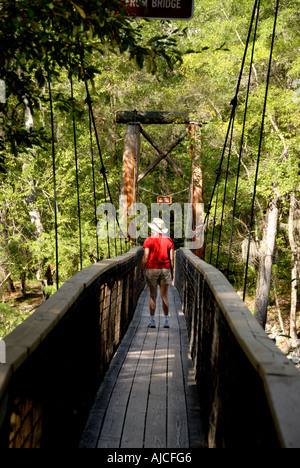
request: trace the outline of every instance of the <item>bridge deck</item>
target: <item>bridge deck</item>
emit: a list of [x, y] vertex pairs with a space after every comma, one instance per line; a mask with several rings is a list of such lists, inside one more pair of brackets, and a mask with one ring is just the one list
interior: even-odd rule
[[158, 301], [156, 315], [157, 329], [147, 329], [149, 314], [149, 293], [147, 287], [142, 294], [134, 318], [122, 343], [114, 358], [104, 381], [99, 391], [84, 432], [80, 446], [84, 448], [197, 448], [205, 446], [201, 430], [199, 401], [189, 351], [189, 347], [184, 315], [181, 310], [181, 303], [176, 289], [172, 286], [169, 293], [171, 325], [170, 329], [163, 328], [163, 313], [160, 297]]

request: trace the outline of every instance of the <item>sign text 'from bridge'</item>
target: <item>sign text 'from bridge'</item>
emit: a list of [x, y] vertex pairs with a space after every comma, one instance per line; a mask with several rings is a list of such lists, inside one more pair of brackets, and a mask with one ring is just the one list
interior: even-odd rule
[[193, 17], [194, 7], [194, 0], [125, 0], [126, 8], [128, 12], [128, 16], [132, 17], [143, 18], [157, 19], [174, 20], [189, 20]]

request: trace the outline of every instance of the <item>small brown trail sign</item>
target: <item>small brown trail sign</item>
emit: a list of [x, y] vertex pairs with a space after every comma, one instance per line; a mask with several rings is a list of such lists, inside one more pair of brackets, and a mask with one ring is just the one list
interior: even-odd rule
[[171, 205], [172, 203], [172, 197], [170, 196], [158, 196], [157, 199], [157, 203], [160, 204], [167, 204]]
[[192, 19], [194, 10], [194, 0], [124, 0], [126, 9], [127, 9], [129, 17], [146, 18], [155, 19], [178, 20], [188, 20]]

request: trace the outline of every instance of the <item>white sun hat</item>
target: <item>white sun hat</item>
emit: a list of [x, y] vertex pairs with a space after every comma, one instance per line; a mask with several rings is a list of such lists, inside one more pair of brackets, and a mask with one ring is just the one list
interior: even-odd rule
[[157, 233], [161, 234], [165, 234], [169, 231], [168, 230], [165, 225], [165, 223], [162, 219], [158, 218], [154, 218], [152, 222], [153, 223], [148, 223], [148, 225], [151, 229]]

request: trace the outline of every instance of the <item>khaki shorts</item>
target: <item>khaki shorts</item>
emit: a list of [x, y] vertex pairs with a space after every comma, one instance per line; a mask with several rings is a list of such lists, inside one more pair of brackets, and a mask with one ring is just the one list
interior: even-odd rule
[[170, 285], [172, 284], [172, 280], [171, 273], [170, 269], [148, 269], [146, 273], [146, 281], [148, 286], [150, 287], [154, 287], [160, 285]]

